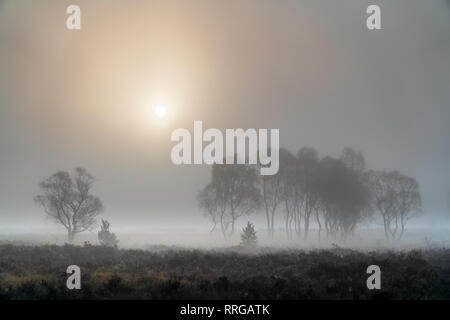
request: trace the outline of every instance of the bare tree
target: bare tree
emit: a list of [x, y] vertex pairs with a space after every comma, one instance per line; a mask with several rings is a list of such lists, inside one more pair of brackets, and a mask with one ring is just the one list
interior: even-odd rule
[[365, 211], [368, 204], [368, 189], [365, 184], [363, 177], [365, 162], [362, 154], [349, 148], [345, 149], [342, 159], [336, 159], [329, 157], [320, 160], [317, 151], [312, 148], [301, 148], [296, 157], [286, 155], [284, 161], [280, 158], [281, 196], [282, 204], [285, 214], [285, 227], [288, 238], [292, 238], [293, 226], [298, 236], [302, 233], [305, 240], [308, 236], [311, 218], [315, 216], [319, 231], [319, 240], [323, 225], [328, 235], [336, 237], [339, 232], [342, 239], [353, 233], [357, 225], [365, 216]]
[[318, 209], [319, 196], [318, 191], [319, 158], [316, 149], [303, 147], [297, 154], [298, 162], [297, 160], [298, 174], [298, 188], [302, 199], [301, 204], [298, 208], [297, 213], [299, 217], [303, 217], [304, 221], [304, 238], [307, 239], [309, 231], [310, 219], [314, 211]]
[[399, 202], [397, 210], [400, 222], [400, 232], [398, 236], [398, 240], [402, 239], [407, 221], [413, 216], [421, 212], [421, 197], [419, 189], [419, 184], [414, 178], [402, 175], [401, 176], [399, 190]]
[[374, 171], [372, 170], [368, 172], [368, 180], [370, 184], [371, 192], [371, 202], [373, 207], [382, 216], [384, 230], [386, 239], [389, 239], [390, 235], [390, 229], [391, 221], [395, 215], [396, 205], [395, 206], [396, 197], [395, 184], [394, 179], [394, 175], [384, 171]]
[[348, 169], [357, 174], [360, 175], [365, 171], [366, 167], [366, 163], [365, 159], [363, 155], [360, 151], [356, 151], [351, 148], [347, 147], [343, 150], [340, 160], [341, 159], [342, 160]]
[[257, 188], [258, 180], [257, 171], [255, 167], [248, 165], [233, 165], [215, 164], [212, 168], [212, 178], [211, 183], [202, 190], [198, 199], [200, 207], [207, 210], [215, 222], [220, 224], [222, 232], [225, 238], [230, 237], [234, 232], [236, 220], [241, 216], [250, 214], [259, 208], [261, 199], [259, 189]]
[[218, 202], [219, 200], [212, 185], [209, 184], [203, 189], [198, 193], [197, 200], [200, 208], [204, 210], [206, 216], [212, 221], [213, 225], [210, 231], [210, 235], [214, 231], [222, 215], [222, 210], [220, 210], [221, 207]]
[[263, 176], [261, 181], [262, 197], [263, 202], [265, 211], [267, 227], [269, 233], [273, 238], [274, 230], [274, 223], [275, 213], [278, 206], [281, 202], [281, 191], [280, 193], [281, 185], [281, 177], [279, 173], [275, 175], [271, 175]]
[[283, 178], [282, 201], [283, 201], [282, 209], [284, 210], [285, 226], [285, 231], [288, 239], [292, 239], [293, 232], [292, 227], [292, 223], [298, 235], [300, 231], [297, 229], [300, 223], [299, 218], [296, 214], [296, 208], [298, 208], [298, 197], [296, 185], [296, 175], [284, 175]]
[[64, 227], [68, 233], [68, 241], [72, 243], [76, 234], [90, 229], [95, 225], [97, 216], [103, 209], [103, 205], [99, 198], [92, 195], [91, 191], [95, 178], [83, 168], [76, 168], [72, 178], [68, 172], [57, 172], [39, 184], [42, 193], [34, 198], [36, 202], [43, 207], [48, 216]]
[[298, 208], [298, 201], [300, 201], [299, 195], [297, 167], [297, 158], [289, 152], [285, 152], [284, 154], [280, 154], [280, 167], [279, 172], [281, 179], [281, 191], [280, 189], [282, 203], [281, 207], [284, 212], [285, 226], [285, 231], [288, 239], [291, 239], [293, 234], [292, 227], [293, 223], [296, 231], [299, 232], [298, 227], [300, 222], [297, 218], [296, 212], [296, 208]]
[[356, 172], [350, 170], [342, 160], [326, 157], [320, 161], [320, 175], [318, 187], [320, 198], [320, 206], [323, 210], [324, 224], [327, 234], [335, 238], [340, 233], [341, 239], [345, 239], [348, 235], [353, 233], [358, 223], [365, 219], [364, 210], [369, 204], [369, 190], [363, 181]]
[[417, 181], [413, 178], [403, 175], [397, 171], [385, 172], [387, 171], [368, 171], [368, 180], [370, 184], [371, 192], [371, 202], [373, 207], [381, 216], [383, 220], [383, 224], [386, 238], [393, 240], [399, 240], [403, 235], [407, 221], [414, 214], [420, 212], [421, 204], [421, 197]]
[[266, 216], [267, 227], [270, 235], [273, 237], [274, 231], [274, 224], [276, 211], [279, 205], [283, 203], [283, 188], [286, 187], [282, 184], [286, 182], [287, 171], [291, 169], [289, 168], [290, 164], [294, 162], [294, 157], [288, 150], [284, 149], [280, 149], [280, 169], [277, 174], [273, 175], [264, 175], [261, 180], [262, 198], [265, 210]]

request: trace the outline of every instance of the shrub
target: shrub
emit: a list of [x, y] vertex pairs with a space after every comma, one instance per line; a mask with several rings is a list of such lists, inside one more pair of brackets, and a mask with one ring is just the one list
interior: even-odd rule
[[102, 246], [111, 247], [117, 248], [118, 246], [119, 241], [114, 233], [113, 233], [109, 231], [110, 223], [106, 220], [102, 220], [101, 230], [98, 233], [98, 239], [100, 243]]
[[255, 232], [253, 224], [252, 225], [249, 221], [244, 229], [243, 227], [243, 231], [241, 235], [241, 245], [245, 246], [246, 247], [253, 247], [257, 245], [257, 239], [256, 232]]

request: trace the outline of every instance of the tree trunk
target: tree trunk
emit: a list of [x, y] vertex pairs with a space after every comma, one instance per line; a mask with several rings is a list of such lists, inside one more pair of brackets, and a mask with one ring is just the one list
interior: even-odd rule
[[397, 237], [398, 227], [398, 218], [396, 215], [395, 222], [395, 230], [393, 236], [393, 240], [396, 240], [397, 239], [396, 235]]
[[304, 240], [307, 240], [309, 231], [309, 220], [310, 218], [308, 214], [306, 217], [305, 215], [305, 227]]
[[73, 243], [75, 236], [75, 232], [74, 232], [71, 230], [69, 230], [68, 233], [68, 241], [69, 243]]
[[213, 232], [215, 229], [217, 225], [217, 221], [214, 221], [212, 229], [210, 231], [210, 237], [212, 237]]
[[285, 227], [286, 231], [287, 239], [290, 239], [289, 221], [289, 217], [287, 214], [285, 222]]
[[319, 229], [318, 230], [318, 240], [320, 243], [321, 239], [321, 232], [322, 226], [320, 220], [319, 213], [320, 212], [316, 211], [316, 218], [318, 225]]
[[227, 228], [225, 226], [223, 219], [223, 214], [222, 212], [220, 219], [221, 229], [223, 236], [226, 241], [227, 238], [226, 230]]
[[270, 231], [272, 239], [274, 236], [274, 222], [275, 210], [272, 210], [271, 217], [270, 227], [271, 229]]
[[404, 232], [405, 226], [404, 216], [402, 213], [401, 218], [401, 230], [399, 236], [398, 235], [398, 239], [399, 241], [402, 237]]
[[265, 206], [266, 218], [268, 231], [269, 235], [272, 235], [270, 219], [270, 214], [268, 206], [267, 208], [267, 204], [265, 201]]
[[384, 214], [383, 216], [384, 230], [386, 239], [389, 240], [388, 226], [387, 225], [386, 217]]
[[233, 219], [231, 223], [231, 229], [229, 234], [229, 238], [231, 238], [231, 236], [232, 236], [234, 232], [235, 222], [236, 219]]

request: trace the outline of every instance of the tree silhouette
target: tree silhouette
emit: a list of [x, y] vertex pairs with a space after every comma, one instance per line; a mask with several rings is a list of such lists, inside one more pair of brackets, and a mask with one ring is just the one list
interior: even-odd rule
[[283, 190], [287, 178], [293, 174], [289, 171], [293, 168], [291, 164], [295, 162], [295, 157], [287, 150], [282, 148], [279, 150], [280, 156], [280, 169], [276, 175], [265, 175], [261, 177], [261, 186], [262, 200], [265, 210], [267, 227], [270, 235], [273, 237], [274, 233], [274, 222], [277, 209], [283, 202], [285, 200], [283, 196]]
[[224, 237], [228, 238], [234, 233], [235, 223], [238, 218], [244, 215], [248, 215], [254, 212], [259, 208], [261, 199], [260, 192], [257, 186], [259, 180], [256, 168], [249, 165], [234, 165], [216, 164], [212, 166], [212, 177], [211, 181], [198, 195], [199, 206], [207, 212], [211, 217], [214, 223], [219, 223]]
[[326, 232], [334, 238], [340, 235], [341, 239], [344, 239], [349, 235], [353, 234], [357, 224], [366, 218], [366, 210], [369, 205], [369, 189], [366, 185], [361, 175], [347, 166], [345, 162], [340, 159], [335, 159], [331, 157], [325, 157], [320, 162], [320, 171], [318, 185], [318, 190], [323, 214], [324, 224]]
[[99, 198], [92, 195], [91, 190], [92, 186], [96, 179], [83, 168], [76, 168], [72, 178], [68, 172], [61, 171], [54, 174], [39, 184], [42, 194], [35, 197], [36, 202], [43, 207], [48, 216], [64, 227], [68, 233], [68, 241], [73, 242], [75, 235], [81, 232], [92, 229], [96, 222], [96, 218], [104, 208]]
[[319, 163], [319, 158], [318, 153], [315, 149], [303, 147], [297, 154], [297, 165], [298, 185], [299, 196], [297, 210], [299, 227], [298, 228], [300, 231], [300, 218], [303, 217], [304, 221], [304, 239], [307, 239], [309, 231], [310, 219], [313, 213], [318, 207], [319, 200], [318, 185]]
[[383, 224], [386, 238], [393, 240], [399, 240], [403, 235], [407, 222], [412, 215], [421, 212], [421, 196], [419, 190], [419, 186], [417, 182], [414, 178], [406, 176], [396, 171], [369, 171], [367, 175], [371, 190], [371, 202], [373, 207], [381, 216], [383, 220]]

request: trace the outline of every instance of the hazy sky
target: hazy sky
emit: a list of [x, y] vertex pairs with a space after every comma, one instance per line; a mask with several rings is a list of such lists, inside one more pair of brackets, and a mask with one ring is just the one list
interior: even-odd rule
[[[76, 166], [84, 166], [97, 177], [96, 192], [102, 199], [106, 209], [103, 215], [115, 224], [152, 225], [167, 224], [181, 225], [194, 224], [204, 220], [197, 209], [196, 193], [209, 179], [209, 166], [173, 166], [170, 160], [170, 132], [176, 128], [185, 127], [192, 131], [193, 120], [203, 120], [204, 127], [229, 128], [279, 128], [281, 144], [295, 153], [302, 146], [315, 146], [322, 155], [338, 156], [345, 145], [363, 151], [369, 167], [376, 169], [397, 169], [418, 179], [424, 196], [424, 220], [448, 218], [447, 198], [450, 188], [450, 6], [445, 0], [347, 1], [267, 1], [259, 0], [237, 1], [130, 1], [44, 1], [0, 0], [0, 227], [52, 225], [33, 201], [39, 182], [57, 170], [68, 170]], [[365, 25], [367, 4], [380, 4], [382, 9], [382, 31], [368, 31]], [[71, 4], [79, 4], [82, 11], [82, 29], [77, 31], [66, 30], [66, 7]], [[167, 120], [157, 121], [150, 112], [158, 102], [169, 108]]]

